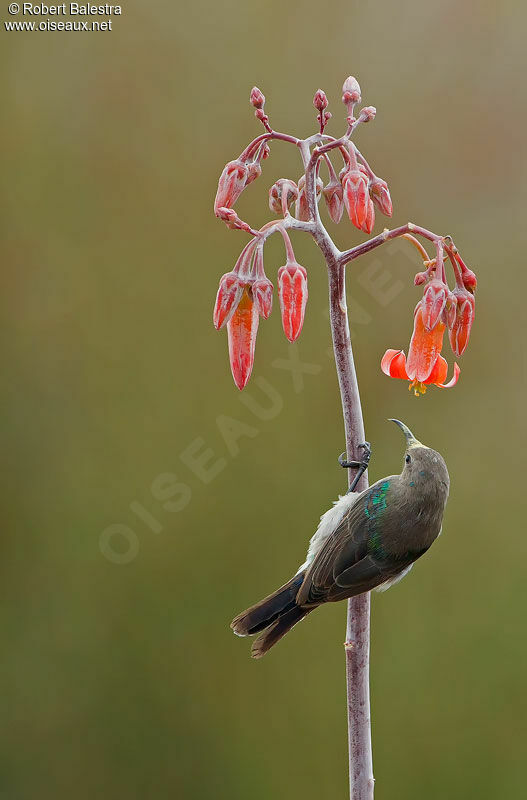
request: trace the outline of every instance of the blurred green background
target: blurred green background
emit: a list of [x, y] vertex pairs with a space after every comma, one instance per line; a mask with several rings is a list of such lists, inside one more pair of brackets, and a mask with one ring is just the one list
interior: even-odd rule
[[[331, 134], [342, 131], [341, 83], [350, 72], [361, 82], [364, 103], [378, 107], [377, 121], [357, 132], [356, 142], [393, 192], [395, 225], [410, 220], [452, 236], [479, 277], [476, 324], [457, 388], [415, 399], [402, 383], [382, 376], [378, 363], [386, 347], [407, 347], [417, 290], [411, 285], [418, 263], [411, 247], [398, 243], [376, 251], [348, 271], [348, 290], [367, 435], [374, 445], [370, 479], [400, 470], [403, 437], [385, 418], [398, 416], [447, 458], [453, 485], [442, 537], [406, 580], [386, 595], [374, 595], [372, 625], [372, 707], [376, 798], [516, 798], [523, 795], [526, 733], [525, 526], [519, 507], [525, 491], [524, 381], [525, 101], [524, 9], [515, 2], [360, 3], [216, 3], [200, 0], [186, 5], [128, 2], [108, 33], [6, 33], [2, 24], [2, 362], [3, 518], [0, 621], [1, 643], [0, 797], [10, 800], [173, 798], [344, 798], [347, 792], [344, 663], [345, 604], [322, 608], [260, 663], [251, 662], [248, 642], [233, 637], [227, 625], [234, 614], [277, 586], [297, 567], [320, 515], [345, 484], [336, 460], [344, 445], [336, 378], [330, 358], [325, 274], [320, 255], [308, 237], [293, 238], [298, 260], [309, 269], [310, 295], [304, 331], [295, 349], [286, 343], [277, 311], [260, 327], [254, 375], [243, 395], [235, 389], [228, 366], [226, 335], [212, 329], [211, 313], [219, 276], [230, 269], [247, 237], [215, 221], [211, 208], [219, 172], [260, 130], [247, 100], [253, 83], [264, 91], [273, 126], [301, 135], [314, 131], [313, 92], [322, 86], [330, 98]], [[298, 153], [277, 143], [260, 179], [240, 199], [238, 211], [257, 226], [268, 220], [267, 189], [278, 176], [299, 177]], [[230, 450], [220, 431], [227, 415], [249, 427]], [[343, 249], [365, 238], [344, 220], [334, 236]], [[270, 243], [265, 266], [273, 281], [283, 258], [280, 242]], [[270, 405], [264, 389], [273, 391], [273, 407], [264, 420], [253, 404]], [[380, 295], [370, 284], [384, 269], [386, 284]], [[296, 376], [282, 363], [294, 358], [303, 366]]]

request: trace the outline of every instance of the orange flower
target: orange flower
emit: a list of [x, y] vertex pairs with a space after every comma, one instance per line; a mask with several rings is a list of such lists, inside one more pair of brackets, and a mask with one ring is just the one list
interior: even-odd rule
[[244, 289], [240, 302], [234, 313], [227, 323], [229, 355], [232, 373], [236, 386], [241, 390], [245, 387], [250, 377], [253, 368], [256, 337], [258, 329], [259, 317], [258, 308], [249, 295], [248, 290]]
[[446, 360], [440, 355], [442, 347], [445, 325], [440, 319], [431, 331], [426, 328], [423, 319], [423, 306], [421, 302], [417, 305], [414, 320], [414, 328], [407, 358], [402, 350], [388, 349], [381, 360], [381, 370], [390, 377], [405, 379], [410, 381], [409, 389], [417, 396], [421, 393], [425, 394], [427, 385], [433, 384], [443, 388], [450, 388], [456, 384], [460, 373], [458, 365], [454, 363], [454, 375], [449, 382], [445, 383], [448, 367]]

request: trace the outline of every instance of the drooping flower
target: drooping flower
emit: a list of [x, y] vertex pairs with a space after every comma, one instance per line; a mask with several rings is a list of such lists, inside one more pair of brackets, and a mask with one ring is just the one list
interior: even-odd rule
[[239, 304], [227, 324], [229, 356], [232, 374], [237, 387], [241, 390], [245, 387], [250, 377], [253, 368], [256, 338], [259, 321], [259, 314], [257, 306], [250, 297], [249, 291], [245, 289]]
[[289, 179], [281, 178], [274, 183], [269, 190], [269, 206], [271, 211], [277, 214], [283, 214], [298, 197], [298, 188], [295, 182]]
[[340, 222], [344, 210], [343, 191], [342, 185], [336, 176], [333, 176], [327, 185], [322, 190], [330, 218], [337, 224]]
[[219, 330], [227, 323], [234, 313], [240, 302], [246, 283], [242, 281], [237, 273], [232, 271], [223, 275], [220, 281], [213, 314], [213, 321], [215, 328]]
[[231, 208], [239, 197], [246, 185], [248, 174], [248, 165], [239, 159], [237, 159], [228, 163], [224, 168], [220, 177], [214, 205], [214, 209], [216, 216], [219, 208]]
[[374, 177], [370, 183], [369, 191], [374, 203], [385, 216], [391, 217], [393, 212], [393, 207], [389, 190], [387, 183], [380, 178]]
[[433, 278], [427, 285], [424, 291], [422, 303], [423, 311], [423, 322], [428, 331], [432, 331], [438, 323], [442, 315], [446, 305], [449, 294], [449, 288], [443, 281], [437, 278]]
[[433, 384], [443, 388], [450, 388], [456, 384], [460, 373], [458, 365], [454, 363], [454, 375], [449, 382], [445, 384], [448, 368], [447, 361], [440, 355], [446, 326], [440, 319], [432, 330], [427, 329], [423, 318], [424, 310], [423, 301], [419, 302], [416, 308], [414, 319], [414, 327], [407, 358], [402, 350], [388, 349], [381, 360], [381, 370], [390, 377], [404, 379], [410, 381], [409, 389], [417, 396], [421, 393], [425, 393], [427, 385]]
[[367, 173], [361, 168], [357, 166], [353, 166], [344, 173], [342, 180], [344, 201], [350, 220], [358, 229], [368, 233], [372, 232], [375, 218], [373, 202], [369, 194], [369, 181]]
[[[306, 194], [305, 191], [305, 177], [303, 174], [298, 181], [298, 191], [299, 193], [295, 205], [295, 216], [298, 220], [305, 221], [309, 221], [310, 217]], [[323, 181], [319, 178], [316, 179], [316, 196], [317, 202], [323, 187]]]
[[474, 296], [470, 290], [464, 288], [456, 287], [453, 293], [455, 299], [454, 310], [449, 326], [449, 339], [454, 355], [461, 356], [467, 347], [473, 322], [475, 315], [475, 300]]
[[286, 265], [280, 268], [278, 275], [278, 293], [281, 311], [283, 328], [287, 338], [290, 342], [294, 342], [298, 337], [302, 329], [308, 295], [307, 278], [307, 272], [304, 267], [295, 262], [288, 261]]
[[273, 283], [266, 277], [257, 279], [252, 283], [251, 288], [254, 303], [259, 313], [264, 319], [268, 319], [272, 311], [273, 289]]

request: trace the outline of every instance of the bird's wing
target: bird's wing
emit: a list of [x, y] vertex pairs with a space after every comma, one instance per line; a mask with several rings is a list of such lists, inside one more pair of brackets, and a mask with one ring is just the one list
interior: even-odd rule
[[377, 499], [384, 490], [384, 498], [395, 475], [378, 482], [363, 492], [352, 506], [318, 553], [307, 571], [295, 601], [300, 605], [309, 605], [338, 600], [368, 591], [399, 572], [406, 564], [389, 560], [384, 556], [381, 549], [377, 547], [375, 537], [381, 513], [386, 514], [387, 504]]

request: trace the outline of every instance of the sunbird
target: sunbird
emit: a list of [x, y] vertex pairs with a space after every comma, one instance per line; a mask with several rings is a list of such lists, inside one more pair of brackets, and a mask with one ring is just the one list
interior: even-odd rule
[[370, 453], [368, 443], [363, 445], [367, 452], [362, 462], [340, 462], [345, 467], [358, 467], [358, 473], [349, 492], [343, 496], [321, 517], [319, 525], [310, 542], [306, 560], [287, 583], [236, 617], [230, 625], [237, 636], [259, 635], [252, 645], [251, 656], [259, 659], [282, 638], [290, 629], [320, 605], [349, 598], [374, 589], [384, 591], [406, 575], [415, 561], [427, 551], [440, 533], [450, 485], [449, 474], [444, 460], [438, 452], [421, 443], [403, 422], [393, 419], [407, 438], [402, 474], [385, 477], [361, 492], [352, 491], [359, 477], [366, 468]]

